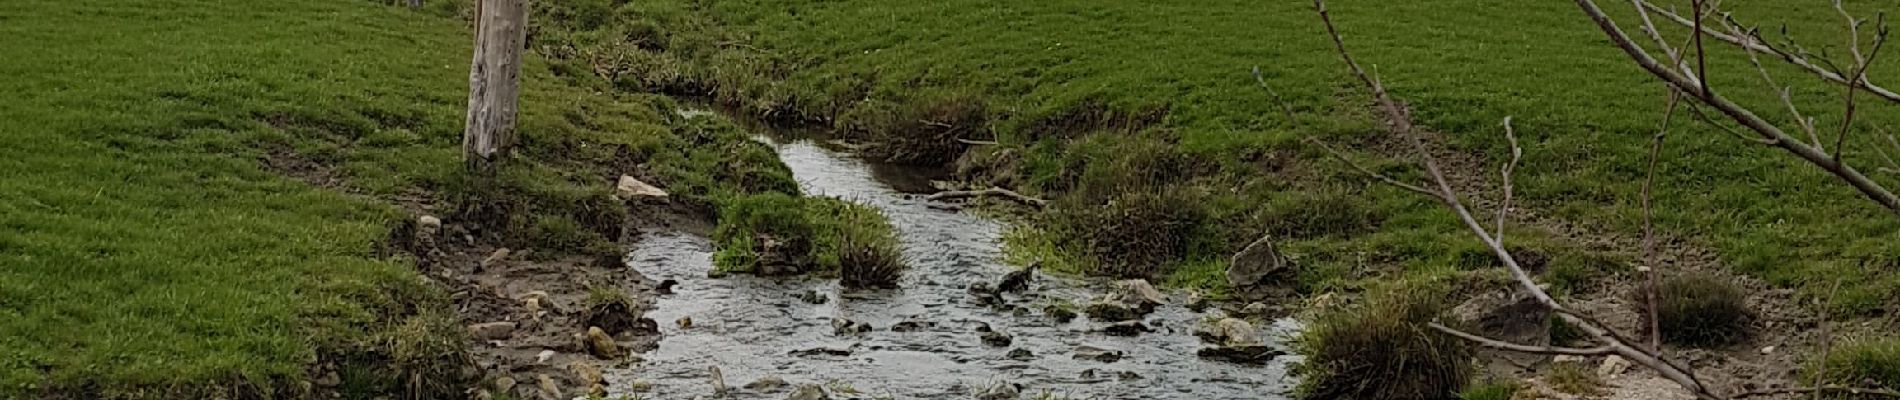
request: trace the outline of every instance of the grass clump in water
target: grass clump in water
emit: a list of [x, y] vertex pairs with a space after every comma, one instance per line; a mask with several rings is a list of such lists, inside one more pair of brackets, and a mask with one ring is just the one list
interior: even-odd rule
[[1664, 340], [1671, 343], [1695, 346], [1720, 346], [1734, 343], [1748, 336], [1753, 311], [1747, 307], [1745, 294], [1732, 282], [1709, 274], [1693, 273], [1666, 278], [1659, 288], [1660, 298], [1657, 305], [1658, 324]]
[[1342, 399], [1393, 400], [1449, 397], [1461, 392], [1468, 384], [1474, 372], [1472, 360], [1476, 350], [1467, 342], [1441, 333], [1426, 325], [1443, 317], [1446, 307], [1442, 290], [1415, 283], [1398, 283], [1374, 289], [1363, 304], [1335, 309], [1317, 317], [1294, 342], [1295, 349], [1307, 359], [1294, 369], [1300, 380], [1296, 393], [1302, 399]]
[[796, 197], [779, 193], [765, 193], [734, 198], [722, 205], [714, 240], [719, 248], [714, 257], [716, 267], [725, 272], [738, 272], [765, 275], [789, 275], [816, 272], [841, 275], [850, 285], [864, 287], [894, 285], [903, 268], [894, 232], [881, 213], [869, 207], [832, 198], [812, 197]]

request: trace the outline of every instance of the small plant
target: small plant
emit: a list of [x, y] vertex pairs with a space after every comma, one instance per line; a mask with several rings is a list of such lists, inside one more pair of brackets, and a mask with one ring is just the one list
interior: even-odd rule
[[1672, 343], [1695, 346], [1718, 346], [1731, 344], [1745, 337], [1753, 314], [1745, 304], [1745, 295], [1735, 286], [1726, 280], [1706, 274], [1688, 274], [1667, 278], [1659, 288], [1659, 300], [1657, 304], [1657, 321], [1664, 340]]
[[[1833, 349], [1824, 360], [1809, 367], [1808, 376], [1813, 377], [1820, 374], [1818, 383], [1859, 387], [1868, 386], [1892, 389], [1900, 389], [1900, 340], [1890, 337], [1843, 344]], [[1855, 397], [1839, 397], [1845, 399], [1859, 399]]]
[[1546, 382], [1553, 388], [1561, 392], [1587, 397], [1600, 396], [1605, 393], [1603, 388], [1604, 384], [1595, 373], [1579, 364], [1571, 362], [1562, 362], [1553, 364], [1550, 370], [1545, 375]]
[[1294, 370], [1302, 378], [1296, 393], [1302, 399], [1357, 399], [1370, 400], [1443, 398], [1462, 392], [1475, 370], [1470, 360], [1476, 352], [1468, 342], [1440, 333], [1427, 325], [1444, 315], [1443, 291], [1411, 284], [1399, 284], [1374, 289], [1362, 306], [1337, 308], [1317, 317], [1294, 343], [1297, 350], [1308, 358]]
[[1522, 385], [1514, 381], [1504, 380], [1506, 381], [1492, 381], [1470, 387], [1458, 395], [1458, 400], [1512, 400], [1521, 389]]

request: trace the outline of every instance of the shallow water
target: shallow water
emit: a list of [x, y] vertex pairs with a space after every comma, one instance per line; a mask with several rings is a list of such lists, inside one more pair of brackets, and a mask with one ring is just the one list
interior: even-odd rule
[[[919, 192], [926, 180], [899, 168], [874, 165], [810, 140], [785, 139], [773, 144], [808, 195], [837, 197], [880, 208], [899, 231], [910, 269], [899, 290], [843, 291], [834, 280], [733, 277], [709, 280], [712, 246], [706, 238], [676, 233], [649, 234], [629, 257], [629, 264], [652, 280], [678, 279], [674, 294], [659, 297], [648, 317], [660, 322], [666, 339], [629, 369], [609, 372], [610, 390], [619, 394], [638, 378], [654, 385], [647, 398], [684, 399], [713, 394], [708, 368], [719, 366], [734, 398], [780, 399], [788, 392], [755, 393], [740, 387], [761, 377], [777, 376], [793, 384], [836, 383], [872, 396], [905, 399], [966, 399], [992, 381], [1022, 384], [1026, 398], [1045, 390], [1072, 398], [1137, 399], [1281, 399], [1291, 386], [1284, 369], [1298, 357], [1285, 355], [1264, 367], [1203, 360], [1193, 354], [1204, 345], [1191, 334], [1193, 325], [1207, 316], [1176, 305], [1163, 306], [1145, 320], [1157, 331], [1130, 338], [1095, 332], [1096, 323], [1085, 317], [1059, 324], [1039, 311], [1056, 298], [1080, 304], [1108, 293], [1108, 282], [1039, 275], [1028, 298], [1009, 296], [1010, 303], [1027, 310], [1007, 311], [976, 303], [965, 289], [972, 282], [994, 282], [1014, 267], [1000, 261], [1003, 225], [974, 215], [932, 208], [928, 202], [893, 187]], [[1109, 363], [1071, 358], [1081, 345], [1123, 352], [1122, 359]], [[975, 330], [984, 324], [1014, 337], [1010, 347], [987, 346]], [[834, 335], [833, 318], [844, 318], [873, 325], [871, 332]], [[1296, 328], [1291, 321], [1278, 321], [1265, 328], [1265, 336], [1276, 339]], [[905, 321], [931, 321], [937, 324], [909, 332], [892, 332], [891, 325]], [[811, 289], [826, 294], [831, 300], [814, 306], [797, 298]], [[1034, 356], [1018, 360], [1006, 356], [1013, 349], [1027, 349]], [[690, 329], [674, 323], [683, 316], [693, 319]]]

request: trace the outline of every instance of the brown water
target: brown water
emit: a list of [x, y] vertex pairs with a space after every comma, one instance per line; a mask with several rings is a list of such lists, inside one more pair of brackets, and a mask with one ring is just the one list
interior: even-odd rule
[[[1071, 398], [1136, 399], [1275, 399], [1291, 389], [1285, 368], [1298, 357], [1286, 355], [1264, 366], [1244, 365], [1199, 359], [1194, 352], [1205, 346], [1191, 334], [1194, 324], [1209, 316], [1177, 305], [1163, 306], [1145, 320], [1157, 331], [1133, 337], [1110, 336], [1095, 330], [1100, 325], [1084, 316], [1063, 324], [1041, 314], [1042, 307], [1058, 298], [1082, 305], [1109, 292], [1106, 281], [1040, 275], [1026, 297], [1008, 296], [1016, 311], [977, 304], [965, 289], [973, 282], [994, 282], [1014, 268], [1001, 260], [1003, 224], [973, 215], [939, 209], [907, 191], [927, 190], [927, 180], [906, 169], [869, 164], [846, 153], [801, 138], [770, 141], [808, 195], [838, 197], [882, 209], [899, 232], [910, 268], [899, 290], [843, 291], [834, 280], [757, 278], [746, 276], [710, 279], [712, 244], [705, 238], [675, 233], [648, 234], [629, 257], [630, 265], [653, 280], [678, 279], [674, 294], [659, 297], [648, 317], [660, 321], [666, 338], [637, 365], [609, 373], [612, 392], [621, 393], [636, 379], [654, 384], [649, 399], [712, 398], [709, 367], [719, 367], [735, 399], [781, 399], [788, 390], [759, 393], [740, 387], [761, 377], [776, 376], [794, 385], [812, 383], [854, 388], [862, 394], [853, 396], [833, 391], [832, 398], [969, 399], [972, 393], [999, 381], [1021, 384], [1025, 399], [1044, 391]], [[1123, 352], [1114, 363], [1072, 358], [1084, 346]], [[984, 345], [976, 330], [983, 325], [1013, 336], [1010, 347]], [[870, 332], [835, 335], [833, 318], [844, 318], [874, 326]], [[1293, 322], [1282, 320], [1267, 326], [1265, 335], [1275, 340], [1297, 328]], [[890, 327], [905, 320], [935, 322], [915, 331], [895, 332]], [[799, 300], [799, 294], [816, 290], [831, 299], [816, 305]], [[682, 316], [693, 319], [690, 329], [674, 324]], [[1013, 349], [1027, 350], [1034, 356], [1010, 358]]]

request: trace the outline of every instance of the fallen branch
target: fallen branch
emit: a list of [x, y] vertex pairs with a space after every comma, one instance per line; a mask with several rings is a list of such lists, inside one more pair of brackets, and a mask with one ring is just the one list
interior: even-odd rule
[[971, 145], [996, 145], [999, 143], [995, 141], [986, 141], [958, 138], [954, 139], [960, 143]]
[[925, 200], [934, 201], [939, 201], [962, 198], [985, 197], [1002, 197], [1023, 204], [1032, 206], [1039, 209], [1046, 207], [1047, 200], [1028, 196], [1006, 189], [993, 187], [988, 189], [969, 191], [944, 191], [927, 196]]
[[1554, 355], [1596, 356], [1614, 354], [1615, 350], [1611, 347], [1605, 346], [1590, 348], [1575, 348], [1552, 346], [1537, 346], [1512, 343], [1484, 337], [1454, 329], [1438, 323], [1429, 323], [1430, 327], [1447, 334], [1476, 343], [1488, 348], [1533, 354]]

